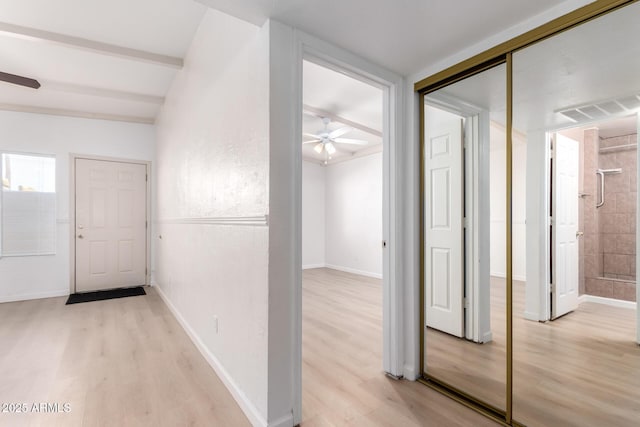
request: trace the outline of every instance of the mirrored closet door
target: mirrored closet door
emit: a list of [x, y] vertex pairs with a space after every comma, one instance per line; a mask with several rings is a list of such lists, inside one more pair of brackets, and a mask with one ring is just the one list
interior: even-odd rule
[[415, 85], [420, 94], [421, 177], [421, 381], [505, 425], [548, 426], [636, 426], [640, 417], [640, 316], [635, 304], [640, 294], [636, 285], [639, 214], [637, 193], [640, 84], [640, 1], [598, 1], [488, 52]]

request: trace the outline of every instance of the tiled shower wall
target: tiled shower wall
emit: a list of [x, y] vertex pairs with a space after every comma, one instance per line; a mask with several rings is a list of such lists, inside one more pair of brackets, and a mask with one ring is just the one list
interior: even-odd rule
[[[632, 135], [603, 139], [598, 138], [597, 129], [585, 130], [584, 181], [584, 190], [589, 196], [583, 198], [585, 271], [585, 293], [604, 297], [635, 301], [636, 291], [636, 277], [635, 250], [637, 182], [636, 178], [637, 164], [635, 148], [614, 148], [637, 143], [637, 135]], [[597, 168], [606, 169], [622, 168], [622, 173], [606, 175], [605, 182], [605, 204], [599, 208], [595, 207], [598, 199], [599, 187], [595, 172]], [[594, 156], [597, 163], [593, 164]]]
[[583, 183], [582, 192], [585, 196], [579, 199], [579, 205], [582, 215], [583, 245], [584, 249], [580, 256], [584, 261], [584, 283], [581, 283], [580, 292], [592, 295], [601, 295], [608, 290], [602, 288], [608, 286], [597, 279], [601, 276], [602, 264], [602, 258], [599, 254], [600, 245], [599, 240], [599, 226], [596, 208], [597, 198], [597, 180], [595, 172], [598, 167], [599, 135], [598, 128], [584, 130], [583, 155]]

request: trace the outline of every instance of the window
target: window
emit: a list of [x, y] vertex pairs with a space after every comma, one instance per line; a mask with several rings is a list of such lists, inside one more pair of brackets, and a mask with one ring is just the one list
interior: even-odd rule
[[9, 153], [4, 152], [1, 157], [0, 168], [2, 172], [2, 189], [0, 209], [2, 222], [0, 230], [1, 236], [0, 256], [42, 255], [54, 254], [56, 249], [56, 204], [55, 181], [55, 156]]

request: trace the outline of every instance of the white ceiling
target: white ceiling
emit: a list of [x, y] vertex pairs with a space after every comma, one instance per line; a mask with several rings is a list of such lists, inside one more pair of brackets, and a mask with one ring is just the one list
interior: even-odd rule
[[[559, 4], [578, 0], [509, 0], [486, 0], [479, 2], [456, 0], [401, 0], [392, 2], [383, 0], [352, 0], [348, 2], [333, 0], [116, 0], [106, 1], [86, 0], [0, 0], [0, 71], [32, 77], [42, 82], [41, 90], [29, 90], [0, 82], [0, 109], [28, 109], [44, 112], [85, 115], [152, 123], [179, 66], [174, 63], [184, 57], [207, 5], [258, 24], [273, 18], [340, 46], [402, 75], [414, 73], [426, 65], [435, 63], [488, 37]], [[370, 112], [361, 111], [357, 120], [371, 121]]]
[[[153, 122], [179, 66], [148, 61], [147, 54], [179, 60], [184, 57], [206, 8], [202, 5], [190, 0], [111, 0], [106, 2], [90, 0], [0, 0], [0, 57], [4, 59], [0, 65], [1, 72], [21, 75], [39, 80], [42, 86], [36, 90], [0, 82], [0, 108], [83, 115], [146, 122]], [[23, 31], [37, 36], [25, 37]], [[104, 50], [95, 48], [97, 42]], [[126, 51], [127, 55], [113, 54]]]
[[435, 63], [478, 42], [545, 11], [564, 2], [557, 0], [488, 0], [478, 1], [456, 0], [273, 0], [197, 0], [203, 3], [232, 15], [260, 24], [267, 18], [273, 18], [348, 50], [402, 75], [414, 74], [427, 65]]
[[[524, 133], [539, 130], [563, 129], [603, 121], [601, 118], [576, 122], [559, 113], [567, 108], [583, 106], [628, 96], [640, 95], [640, 45], [634, 42], [640, 39], [640, 28], [637, 24], [640, 14], [640, 2], [546, 40], [516, 53], [513, 58], [514, 83], [514, 101], [513, 112], [514, 128]], [[492, 120], [505, 124], [506, 98], [505, 66], [498, 67], [467, 79], [439, 91], [455, 98], [491, 111]], [[638, 110], [624, 110], [610, 118], [632, 114]]]
[[[321, 118], [328, 117], [332, 119], [327, 130], [333, 130], [347, 126], [353, 129], [342, 137], [367, 141], [368, 145], [334, 144], [337, 150], [331, 157], [324, 151], [320, 154], [312, 150], [316, 144], [303, 144], [303, 158], [320, 163], [335, 163], [382, 150], [383, 94], [381, 89], [308, 61], [304, 61], [303, 74], [303, 103], [305, 107], [303, 117], [303, 133], [317, 134], [325, 128]], [[311, 140], [305, 136], [303, 140]]]

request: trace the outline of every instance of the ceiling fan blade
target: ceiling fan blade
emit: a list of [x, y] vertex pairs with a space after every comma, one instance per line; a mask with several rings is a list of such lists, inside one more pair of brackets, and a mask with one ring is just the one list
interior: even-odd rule
[[303, 141], [303, 144], [308, 144], [312, 143], [321, 142], [321, 140], [319, 139], [315, 139], [313, 140]]
[[310, 138], [317, 139], [321, 140], [323, 138], [319, 135], [308, 133], [303, 133], [303, 136], [312, 137]]
[[369, 143], [368, 141], [355, 139], [345, 138], [336, 138], [332, 141], [339, 143], [344, 143], [358, 145], [368, 145]]
[[0, 81], [4, 81], [9, 83], [36, 89], [40, 88], [41, 84], [37, 80], [17, 75], [1, 72], [0, 73]]
[[343, 135], [353, 130], [353, 128], [349, 127], [343, 127], [338, 129], [337, 129], [329, 133], [329, 139], [334, 139]]

